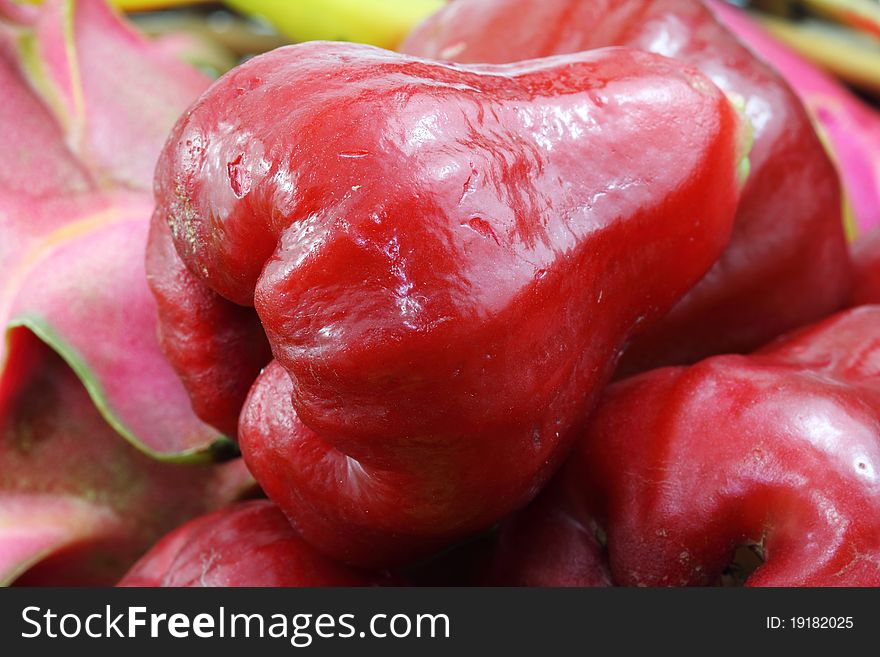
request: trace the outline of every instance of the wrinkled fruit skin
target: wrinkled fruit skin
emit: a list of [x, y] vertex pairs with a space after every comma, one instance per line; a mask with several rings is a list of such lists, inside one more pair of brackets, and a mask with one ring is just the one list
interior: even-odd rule
[[258, 500], [238, 504], [195, 519], [169, 533], [138, 561], [119, 583], [120, 586], [167, 587], [197, 587], [242, 586], [261, 587], [366, 586], [378, 584], [379, 578], [332, 561], [302, 540], [278, 508], [267, 500]]
[[880, 228], [874, 230], [861, 240], [855, 244], [853, 252], [855, 265], [856, 279], [853, 296], [853, 305], [872, 304], [880, 304]]
[[662, 321], [647, 331], [629, 347], [618, 370], [621, 376], [663, 365], [694, 362], [711, 354], [749, 351], [788, 330], [813, 322], [845, 306], [851, 285], [851, 268], [844, 236], [838, 178], [799, 100], [779, 75], [755, 58], [696, 0], [542, 0], [460, 0], [447, 6], [414, 31], [401, 48], [410, 54], [462, 62], [510, 62], [613, 45], [631, 46], [678, 58], [700, 69], [724, 90], [742, 96], [754, 128], [750, 176], [743, 192], [729, 248], [708, 274]]
[[[406, 562], [488, 525], [531, 498], [560, 462], [629, 334], [664, 312], [709, 268], [727, 241], [739, 189], [738, 168], [744, 152], [740, 119], [722, 93], [698, 73], [673, 61], [633, 50], [614, 49], [513, 66], [469, 68], [419, 60], [366, 46], [315, 42], [287, 48], [253, 59], [221, 79], [177, 124], [156, 169], [157, 210], [194, 286], [205, 288], [193, 304], [254, 306], [276, 359], [262, 371], [245, 404], [238, 429], [242, 453], [258, 481], [305, 538], [338, 560], [372, 566]], [[173, 317], [189, 313], [188, 301], [158, 294], [164, 340], [211, 342], [215, 329]], [[222, 358], [189, 388], [198, 410], [211, 382], [234, 374]], [[237, 318], [240, 352], [256, 349], [257, 341]], [[189, 364], [172, 350], [167, 355], [186, 383]], [[165, 271], [152, 266], [147, 258], [154, 290]], [[235, 353], [224, 332], [216, 353]], [[219, 410], [233, 418], [238, 406]]]
[[[764, 561], [744, 583], [751, 586], [880, 586], [880, 306], [864, 306], [840, 314], [787, 337], [750, 356], [718, 356], [688, 367], [658, 369], [608, 387], [586, 433], [580, 440], [544, 506], [600, 537], [607, 531], [607, 560], [614, 583], [622, 585], [670, 586], [717, 584], [727, 573], [738, 548], [753, 545]], [[546, 530], [532, 518], [519, 520], [519, 551], [526, 555], [543, 549], [546, 571], [554, 564], [571, 564], [576, 553], [585, 568], [567, 574], [571, 581], [550, 580], [557, 584], [575, 585], [603, 569], [603, 559], [565, 536], [551, 550], [546, 544]], [[515, 562], [512, 570], [522, 573], [526, 565]], [[540, 519], [545, 525], [558, 522], [546, 515]]]

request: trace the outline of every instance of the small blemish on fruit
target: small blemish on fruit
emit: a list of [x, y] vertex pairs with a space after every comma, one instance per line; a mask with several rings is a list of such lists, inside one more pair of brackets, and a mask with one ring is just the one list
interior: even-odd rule
[[252, 182], [251, 173], [243, 162], [244, 156], [240, 153], [236, 158], [227, 164], [227, 171], [231, 189], [237, 198], [242, 198], [250, 192]]
[[464, 222], [468, 227], [473, 230], [481, 236], [485, 238], [494, 240], [498, 245], [500, 243], [495, 233], [490, 224], [479, 216], [475, 216]]

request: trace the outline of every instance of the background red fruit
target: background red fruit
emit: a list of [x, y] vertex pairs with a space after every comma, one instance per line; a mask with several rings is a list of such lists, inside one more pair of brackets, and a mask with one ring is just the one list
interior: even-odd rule
[[216, 586], [275, 586], [294, 587], [317, 586], [366, 586], [379, 584], [384, 579], [331, 561], [302, 540], [277, 507], [269, 501], [260, 500], [239, 504], [193, 520], [167, 535], [140, 560], [120, 582], [121, 586], [205, 587]]
[[851, 268], [843, 228], [838, 177], [799, 99], [780, 75], [754, 56], [696, 0], [459, 0], [448, 5], [415, 29], [400, 48], [407, 53], [460, 62], [510, 62], [612, 45], [629, 45], [680, 59], [704, 71], [719, 87], [741, 98], [754, 129], [754, 142], [750, 156], [751, 172], [742, 195], [730, 245], [706, 277], [657, 325], [648, 329], [629, 346], [618, 371], [620, 376], [662, 365], [692, 362], [711, 354], [750, 351], [779, 334], [828, 315], [844, 306], [851, 289]]
[[846, 218], [852, 222], [851, 230], [856, 234], [866, 233], [875, 227], [880, 227], [880, 114], [830, 75], [809, 62], [771, 36], [745, 13], [720, 0], [708, 0], [708, 4], [716, 14], [740, 39], [781, 73], [801, 99], [813, 118], [839, 169], [852, 216]]
[[[712, 585], [732, 575], [751, 586], [880, 586], [880, 499], [877, 495], [880, 447], [880, 306], [863, 306], [793, 333], [751, 356], [716, 356], [689, 367], [661, 368], [609, 386], [591, 422], [547, 500], [544, 515], [537, 511], [520, 517], [519, 568], [528, 567], [528, 556], [541, 550], [547, 570], [556, 567], [573, 585], [594, 574], [595, 549], [589, 543], [582, 548], [564, 535], [551, 545], [543, 526], [554, 522], [551, 512], [572, 517], [585, 528], [598, 527], [607, 538], [607, 557], [613, 581], [618, 585], [663, 586]], [[752, 570], [737, 572], [743, 552], [751, 552]], [[588, 566], [576, 569], [573, 551]]]
[[880, 228], [877, 228], [860, 240], [854, 245], [854, 258], [856, 270], [856, 282], [853, 297], [853, 305], [868, 304], [880, 304]]

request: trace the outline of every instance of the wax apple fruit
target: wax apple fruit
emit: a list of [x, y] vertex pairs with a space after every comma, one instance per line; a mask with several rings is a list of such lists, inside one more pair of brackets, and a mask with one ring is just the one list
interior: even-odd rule
[[303, 541], [275, 505], [265, 499], [238, 504], [195, 519], [169, 533], [138, 561], [120, 582], [122, 586], [173, 587], [252, 586], [304, 587], [309, 586], [367, 586], [378, 582], [379, 578], [332, 561]]
[[567, 497], [569, 482], [559, 476], [549, 484], [533, 502], [501, 523], [494, 537], [490, 548], [485, 548], [482, 557], [482, 569], [468, 584], [498, 586], [565, 587], [605, 587], [613, 584], [606, 552], [600, 538], [603, 532], [590, 514], [584, 512]]
[[227, 301], [192, 275], [178, 256], [171, 239], [169, 227], [160, 211], [153, 215], [147, 246], [147, 281], [157, 301], [159, 324], [158, 334], [163, 351], [178, 373], [190, 396], [193, 409], [200, 418], [229, 436], [237, 435], [239, 411], [253, 381], [271, 358], [270, 349], [261, 325], [253, 310]]
[[[171, 241], [184, 266], [148, 269], [155, 289], [161, 278], [188, 272], [190, 293], [158, 296], [164, 337], [200, 342], [199, 353], [210, 353], [212, 336], [222, 344], [212, 368], [200, 359], [196, 378], [182, 352], [168, 352], [200, 410], [230, 375], [227, 359], [261, 347], [239, 312], [230, 332], [185, 317], [191, 308], [254, 306], [275, 357], [252, 388], [238, 427], [241, 449], [254, 475], [306, 539], [343, 561], [374, 565], [406, 561], [486, 526], [531, 498], [560, 462], [629, 335], [664, 312], [709, 268], [728, 240], [745, 154], [745, 130], [732, 104], [705, 76], [672, 60], [632, 50], [612, 49], [498, 68], [451, 66], [358, 45], [317, 42], [281, 49], [249, 61], [217, 82], [176, 125], [157, 167], [153, 250]], [[240, 407], [231, 403], [205, 418], [236, 416]]]
[[824, 138], [825, 146], [831, 151], [840, 174], [847, 201], [848, 211], [844, 219], [849, 225], [851, 235], [861, 235], [880, 225], [880, 113], [870, 104], [862, 100], [843, 83], [828, 72], [809, 61], [774, 37], [746, 12], [722, 0], [708, 0], [707, 4], [721, 21], [751, 49], [785, 77], [812, 116], [819, 132]]
[[854, 256], [856, 279], [853, 296], [854, 305], [865, 304], [880, 304], [880, 228], [877, 228], [854, 245]]
[[[744, 581], [751, 586], [880, 586], [880, 347], [880, 306], [864, 306], [840, 314], [787, 337], [751, 356], [716, 356], [690, 367], [662, 368], [610, 386], [566, 467], [543, 502], [545, 512], [540, 519], [522, 517], [515, 527], [520, 555], [541, 553], [545, 563], [537, 584], [575, 585], [602, 572], [604, 559], [589, 544], [561, 534], [555, 545], [548, 545], [546, 526], [559, 526], [558, 518], [566, 518], [605, 542], [613, 582], [622, 585], [669, 586], [716, 584], [728, 575], [739, 554], [751, 552], [764, 562]], [[530, 572], [527, 562], [504, 557], [507, 572], [521, 578]], [[565, 578], [554, 577], [553, 563]]]
[[783, 332], [817, 320], [844, 307], [849, 295], [852, 274], [842, 224], [838, 177], [802, 105], [782, 78], [739, 43], [698, 0], [459, 0], [448, 5], [414, 31], [402, 46], [404, 52], [460, 62], [509, 62], [612, 45], [632, 46], [680, 59], [702, 70], [725, 90], [741, 96], [754, 129], [751, 174], [743, 192], [730, 245], [713, 269], [669, 314], [630, 346], [621, 364], [621, 375], [661, 365], [691, 362], [712, 354], [750, 351]]

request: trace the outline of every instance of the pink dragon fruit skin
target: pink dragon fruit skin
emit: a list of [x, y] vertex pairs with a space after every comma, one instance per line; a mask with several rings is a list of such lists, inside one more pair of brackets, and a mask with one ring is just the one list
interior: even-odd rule
[[53, 585], [110, 585], [160, 536], [185, 520], [228, 503], [248, 491], [252, 481], [240, 459], [222, 465], [164, 463], [145, 454], [126, 441], [102, 418], [80, 381], [59, 355], [29, 332], [19, 328], [13, 335], [16, 355], [29, 354], [25, 362], [10, 362], [21, 384], [6, 401], [0, 417], [0, 584]]
[[151, 189], [154, 163], [173, 121], [211, 82], [204, 74], [159, 50], [125, 23], [103, 0], [45, 0], [40, 6], [0, 0], [0, 132], [5, 166], [0, 167], [0, 584], [111, 585], [157, 537], [190, 518], [235, 500], [254, 483], [240, 460], [222, 465], [210, 463], [212, 455], [232, 444], [196, 418], [180, 381], [163, 356], [157, 337], [155, 303], [145, 281], [144, 252], [153, 203]]

